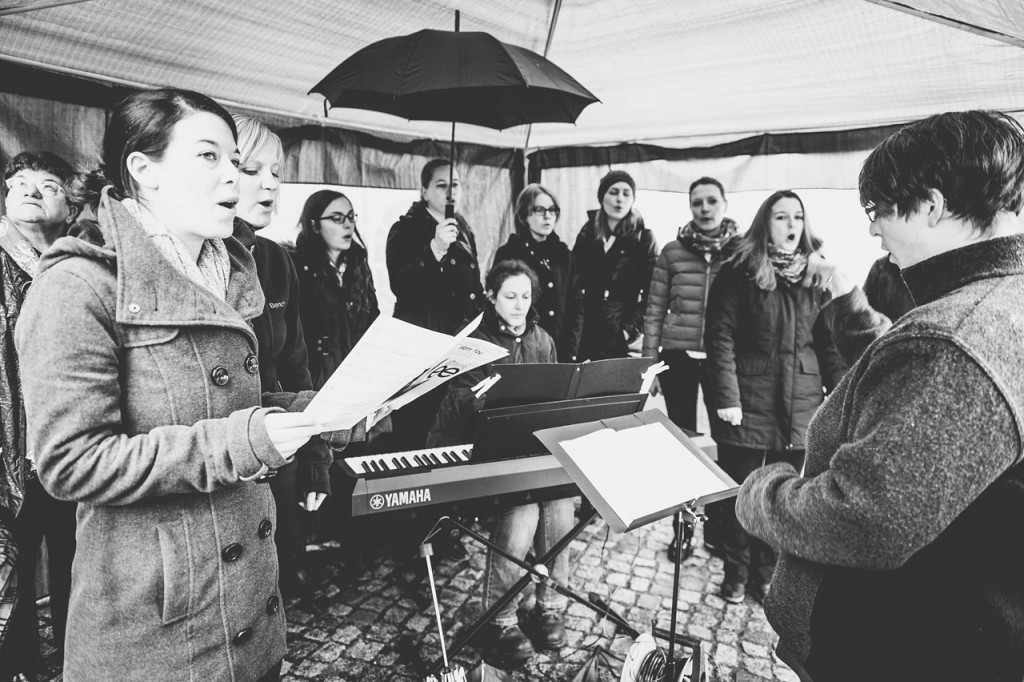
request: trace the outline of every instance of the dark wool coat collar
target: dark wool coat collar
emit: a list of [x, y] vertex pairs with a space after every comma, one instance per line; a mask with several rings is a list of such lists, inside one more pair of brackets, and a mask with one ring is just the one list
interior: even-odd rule
[[247, 249], [233, 237], [225, 240], [230, 262], [230, 272], [226, 300], [222, 301], [177, 270], [157, 249], [133, 216], [120, 203], [104, 194], [99, 213], [99, 223], [104, 242], [104, 246], [97, 246], [73, 237], [63, 237], [41, 259], [39, 274], [55, 263], [71, 256], [79, 256], [116, 263], [117, 275], [117, 290], [115, 318], [121, 324], [152, 326], [215, 325], [242, 328], [252, 334], [246, 321], [263, 313], [265, 300], [258, 280], [254, 259]]
[[1020, 234], [980, 241], [935, 256], [902, 270], [902, 275], [917, 305], [924, 305], [973, 282], [984, 279], [1024, 273], [1024, 235]]

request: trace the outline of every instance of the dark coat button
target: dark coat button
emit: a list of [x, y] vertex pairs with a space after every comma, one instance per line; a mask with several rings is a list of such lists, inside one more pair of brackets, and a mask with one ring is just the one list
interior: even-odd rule
[[252, 638], [253, 632], [252, 628], [244, 628], [235, 635], [233, 639], [233, 644], [236, 646], [241, 646], [248, 642]]
[[240, 557], [243, 551], [243, 546], [238, 543], [231, 543], [222, 550], [222, 559], [226, 562], [234, 562]]
[[273, 525], [271, 521], [265, 518], [259, 525], [258, 530], [258, 536], [263, 539], [267, 538], [272, 534]]
[[211, 371], [211, 378], [214, 383], [219, 386], [225, 386], [229, 380], [229, 372], [222, 366], [216, 366]]
[[280, 600], [275, 594], [268, 599], [266, 607], [266, 611], [268, 615], [272, 615], [278, 612], [280, 605]]
[[256, 355], [250, 354], [245, 358], [244, 365], [245, 370], [251, 374], [257, 374], [259, 371], [259, 364], [258, 359]]

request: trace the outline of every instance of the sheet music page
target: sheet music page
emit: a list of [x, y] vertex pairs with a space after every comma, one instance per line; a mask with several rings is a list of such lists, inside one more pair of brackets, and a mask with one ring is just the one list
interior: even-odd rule
[[627, 525], [640, 518], [672, 507], [696, 498], [727, 489], [726, 485], [659, 422], [617, 431], [603, 429], [573, 440], [562, 442], [561, 445], [608, 504]]
[[401, 393], [385, 404], [392, 409], [397, 409], [436, 387], [460, 374], [508, 355], [507, 350], [484, 340], [473, 338], [465, 338], [446, 351], [443, 357], [404, 389]]
[[[341, 419], [344, 425], [338, 428], [350, 428], [382, 406], [385, 402], [419, 380], [426, 381], [433, 370], [440, 375], [438, 358], [446, 358], [453, 344], [458, 347], [476, 339], [463, 339], [461, 343], [454, 337], [422, 328], [394, 318], [381, 316], [377, 318], [342, 363], [327, 381], [304, 411], [323, 421]], [[456, 372], [443, 377], [437, 376], [433, 386], [455, 376]], [[469, 334], [479, 322], [479, 317], [466, 328], [462, 333]], [[501, 355], [507, 354], [500, 347]]]

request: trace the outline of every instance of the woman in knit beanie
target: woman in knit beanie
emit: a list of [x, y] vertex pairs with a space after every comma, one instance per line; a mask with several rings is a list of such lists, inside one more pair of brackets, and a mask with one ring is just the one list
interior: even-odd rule
[[657, 254], [657, 248], [653, 235], [634, 208], [636, 183], [626, 171], [612, 170], [601, 179], [597, 195], [601, 208], [590, 212], [587, 221], [578, 234], [573, 251], [576, 273], [574, 300], [581, 301], [571, 313], [566, 328], [571, 334], [565, 345], [572, 357], [564, 358], [571, 361], [594, 360], [628, 356], [628, 346], [638, 339], [642, 331], [645, 302]]

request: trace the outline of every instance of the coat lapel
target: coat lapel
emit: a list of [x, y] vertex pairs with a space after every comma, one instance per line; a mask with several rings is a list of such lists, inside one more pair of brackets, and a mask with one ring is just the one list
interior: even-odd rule
[[152, 326], [215, 325], [250, 329], [246, 321], [263, 313], [264, 299], [251, 254], [234, 238], [225, 239], [231, 266], [226, 299], [222, 301], [178, 271], [156, 248], [131, 214], [120, 203], [105, 196], [100, 215], [100, 223], [106, 242], [112, 246], [117, 255], [118, 276], [115, 319], [120, 323]]

